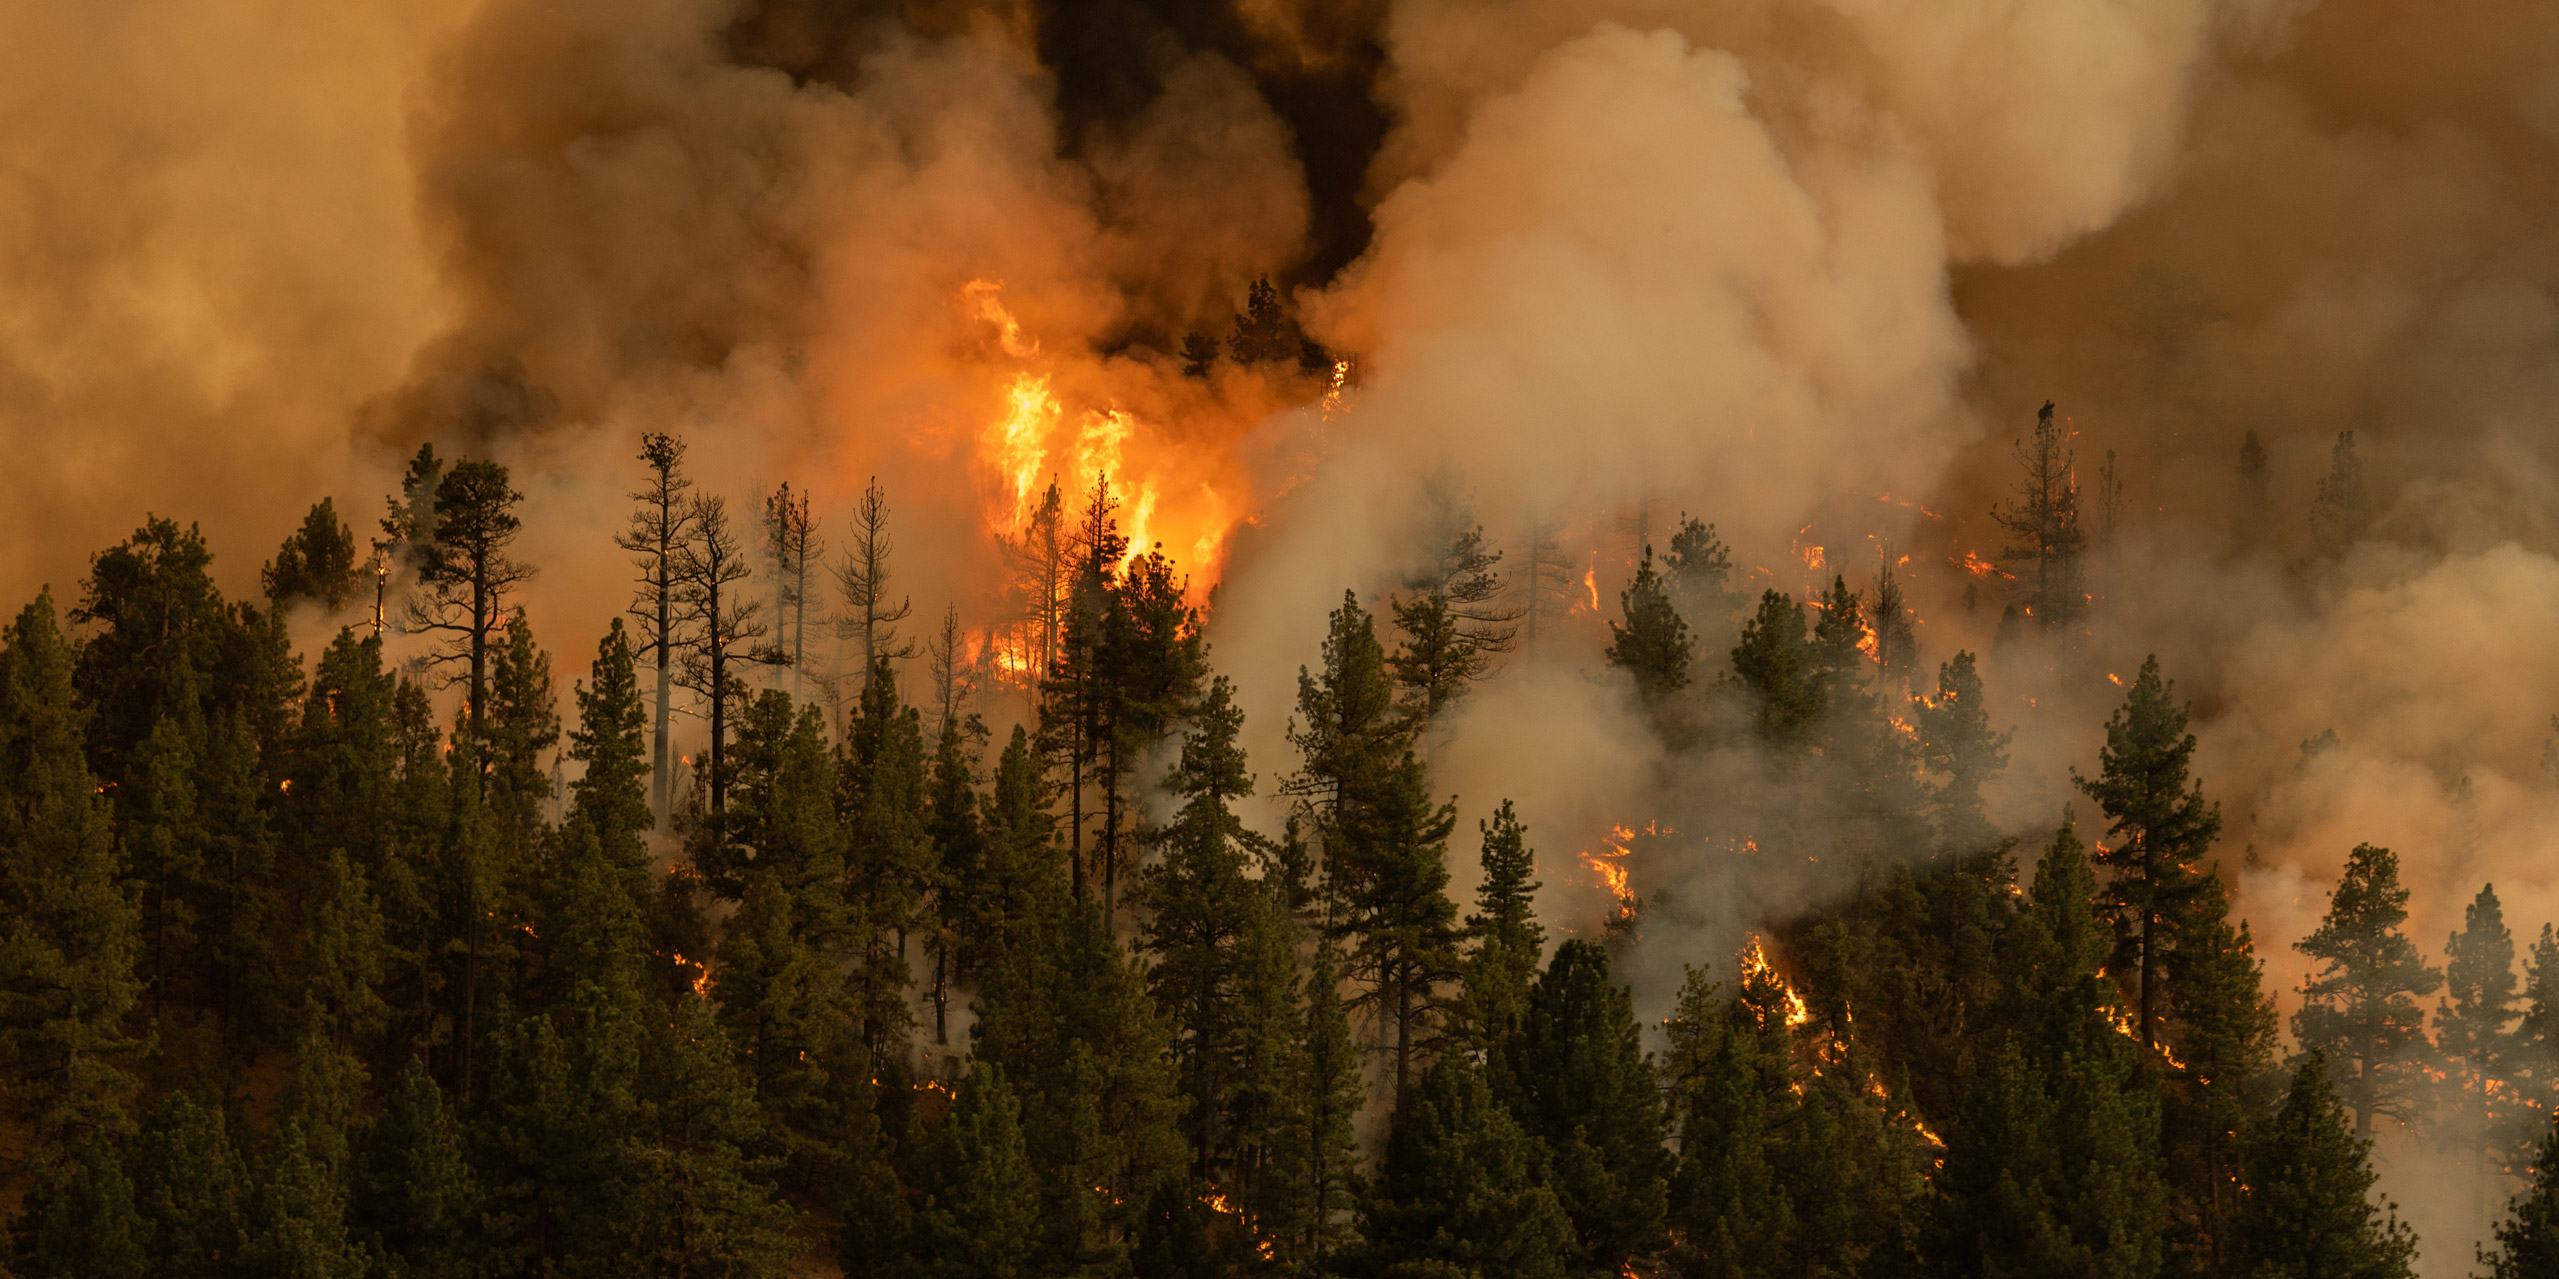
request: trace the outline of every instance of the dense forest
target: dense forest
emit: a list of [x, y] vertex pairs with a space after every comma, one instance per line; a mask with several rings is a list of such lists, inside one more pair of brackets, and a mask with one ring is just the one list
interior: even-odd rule
[[[680, 440], [648, 437], [626, 530], [641, 589], [563, 683], [516, 602], [537, 567], [515, 557], [522, 498], [500, 464], [419, 453], [369, 544], [324, 501], [265, 566], [261, 599], [225, 599], [196, 531], [156, 517], [94, 558], [76, 593], [26, 603], [0, 645], [0, 1048], [10, 1272], [30, 1276], [1216, 1276], [2388, 1276], [2409, 1274], [2417, 1241], [2373, 1190], [2373, 1125], [2433, 1114], [2470, 1149], [2496, 1276], [2559, 1275], [2559, 934], [2518, 947], [2488, 886], [2434, 965], [2410, 938], [2394, 853], [2357, 847], [2305, 952], [2318, 966], [2285, 1042], [2249, 928], [2231, 917], [2215, 801], [2194, 777], [2187, 708], [2155, 661], [2126, 684], [2080, 806], [2033, 831], [1995, 829], [1982, 793], [2010, 764], [1972, 653], [1917, 673], [1894, 584], [1744, 599], [1714, 528], [1685, 516], [1621, 595], [1607, 651], [1671, 752], [1748, 745], [1782, 784], [1740, 832], [1696, 832], [1683, 857], [1845, 864], [1846, 894], [1764, 928], [1740, 954], [1695, 954], [1671, 1016], [1643, 1025], [1612, 965], [1681, 907], [1631, 890], [1608, 928], [1570, 936], [1537, 916], [1542, 861], [1510, 803], [1467, 832], [1429, 770], [1434, 726], [1540, 622], [1543, 547], [1504, 561], [1470, 525], [1378, 611], [1346, 591], [1298, 691], [1287, 760], [1246, 759], [1242, 715], [1175, 566], [1123, 539], [1108, 490], [1048, 496], [1007, 554], [1018, 579], [1011, 645], [971, 644], [952, 618], [922, 638], [891, 578], [888, 496], [873, 485], [832, 557], [804, 498], [784, 488], [743, 520], [689, 481]], [[2080, 589], [2075, 489], [2046, 413], [2014, 508], [2015, 644], [2067, 629]], [[364, 617], [306, 660], [287, 623], [316, 609]], [[842, 636], [847, 677], [811, 657], [811, 631]], [[1245, 820], [1257, 791], [1291, 815], [1277, 832]], [[2322, 537], [2352, 517], [2341, 478]]]

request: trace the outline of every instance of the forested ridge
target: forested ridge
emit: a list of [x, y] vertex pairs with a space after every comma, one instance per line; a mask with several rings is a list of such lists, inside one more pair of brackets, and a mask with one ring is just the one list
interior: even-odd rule
[[[32, 1276], [1029, 1275], [1678, 1276], [2388, 1276], [2409, 1274], [2415, 1239], [2371, 1188], [2374, 1121], [2458, 1114], [2498, 1236], [2480, 1265], [2498, 1276], [2559, 1275], [2559, 934], [2544, 926], [2521, 958], [2490, 886], [2435, 963], [2410, 939], [2394, 853], [2357, 847], [2306, 953], [2318, 965], [2285, 1045], [2249, 927], [2231, 917], [2217, 805], [2193, 773], [2187, 708], [2155, 661], [2130, 679], [2075, 809], [2027, 832], [1996, 829], [1982, 793], [2012, 763], [1970, 652], [1918, 673], [1894, 583], [1744, 599], [1714, 527], [1684, 516], [1620, 597], [1608, 650], [1668, 751], [1760, 751], [1784, 797], [1696, 858], [1836, 859], [1854, 889], [1726, 954], [1695, 954], [1671, 1016], [1644, 1026], [1612, 963], [1673, 933], [1682, 903], [1632, 890], [1606, 930], [1571, 936], [1536, 914], [1543, 861], [1509, 802], [1469, 830], [1430, 775], [1433, 732], [1547, 610], [1546, 546], [1527, 546], [1517, 581], [1471, 525], [1376, 614], [1347, 591], [1298, 690], [1286, 760], [1245, 758], [1243, 716], [1176, 567], [1124, 540], [1108, 492], [1049, 493], [1013, 544], [1018, 670], [909, 615], [893, 580], [888, 496], [868, 490], [836, 555], [788, 487], [742, 518], [688, 481], [680, 441], [648, 438], [628, 529], [640, 595], [564, 673], [515, 604], [537, 569], [514, 552], [521, 499], [503, 466], [420, 451], [369, 544], [324, 501], [265, 566], [258, 599], [225, 599], [195, 530], [157, 517], [95, 557], [77, 590], [25, 603], [0, 641], [0, 1069], [10, 1272]], [[2082, 592], [2074, 489], [2030, 453], [2027, 499], [2000, 514], [2020, 540], [2018, 628], [2066, 627]], [[310, 608], [367, 620], [298, 655], [287, 619]], [[812, 632], [843, 637], [846, 674], [813, 657]], [[1283, 800], [1283, 829], [1246, 822], [1254, 795]]]

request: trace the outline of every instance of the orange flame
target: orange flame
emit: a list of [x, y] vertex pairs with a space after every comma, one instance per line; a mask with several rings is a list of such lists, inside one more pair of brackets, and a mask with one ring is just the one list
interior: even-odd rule
[[1979, 578], [1986, 580], [1995, 577], [2004, 579], [2013, 578], [2013, 575], [2001, 569], [1994, 563], [1984, 559], [1975, 551], [1967, 550], [1961, 558], [1950, 558], [1949, 563]]
[[[1578, 854], [1583, 863], [1592, 870], [1617, 902], [1610, 917], [1610, 923], [1621, 925], [1632, 921], [1641, 900], [1631, 888], [1629, 869], [1626, 864], [1636, 832], [1624, 825], [1614, 825], [1603, 839], [1604, 851], [1585, 851]], [[1662, 833], [1656, 824], [1647, 824], [1645, 834]]]
[[1742, 960], [1742, 970], [1745, 983], [1756, 981], [1774, 986], [1783, 996], [1787, 1006], [1785, 1020], [1789, 1028], [1797, 1028], [1809, 1021], [1809, 1010], [1803, 999], [1775, 970], [1766, 955], [1762, 938], [1754, 932]]

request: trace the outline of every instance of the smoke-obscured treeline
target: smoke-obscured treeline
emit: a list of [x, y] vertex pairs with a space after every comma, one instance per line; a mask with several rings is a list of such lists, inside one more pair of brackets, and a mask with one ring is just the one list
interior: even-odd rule
[[[1539, 877], [1566, 869], [1507, 801], [1471, 831], [1432, 779], [1433, 735], [1532, 633], [1554, 590], [1463, 521], [1376, 613], [1346, 591], [1298, 688], [1285, 758], [1247, 760], [1234, 691], [1171, 564], [1124, 539], [1108, 488], [1048, 494], [1011, 554], [1020, 584], [1011, 648], [913, 618], [895, 579], [893, 505], [874, 484], [832, 552], [788, 486], [748, 512], [691, 483], [681, 440], [650, 435], [631, 468], [634, 599], [593, 650], [553, 663], [520, 608], [522, 497], [503, 465], [422, 451], [363, 538], [325, 501], [264, 566], [262, 599], [225, 599], [199, 533], [159, 518], [94, 557], [77, 590], [25, 604], [0, 651], [0, 1036], [12, 1272], [34, 1275], [1011, 1275], [2384, 1276], [2408, 1274], [2418, 1240], [2372, 1192], [2368, 1133], [2424, 1115], [2462, 1165], [2500, 1277], [2559, 1266], [2559, 934], [2521, 947], [2485, 886], [2438, 964], [2411, 942], [2394, 853], [2359, 846], [2303, 952], [2314, 965], [2286, 1050], [2249, 927], [2232, 919], [2219, 805], [2194, 776], [2187, 708], [2155, 660], [2129, 679], [2074, 808], [2020, 831], [1993, 822], [1983, 787], [2019, 767], [1969, 651], [1919, 671], [1896, 577], [1746, 598], [1715, 526], [1683, 516], [1619, 597], [1609, 647], [1669, 765], [1740, 751], [1757, 765], [1699, 825], [1624, 830], [1594, 861], [1620, 905], [1592, 937], [1538, 918]], [[2071, 661], [2092, 538], [2049, 410], [2001, 521], [2020, 600], [1999, 642]], [[1822, 906], [1763, 920], [1742, 953], [1663, 953], [1740, 892], [1802, 873], [1827, 886]], [[1644, 1026], [1615, 970], [1641, 951], [1688, 968], [1670, 1017]], [[2341, 545], [2359, 533], [2351, 440], [2341, 440], [2318, 527]], [[298, 654], [287, 623], [295, 611], [365, 619]], [[1256, 792], [1281, 801], [1279, 830], [1245, 820]]]

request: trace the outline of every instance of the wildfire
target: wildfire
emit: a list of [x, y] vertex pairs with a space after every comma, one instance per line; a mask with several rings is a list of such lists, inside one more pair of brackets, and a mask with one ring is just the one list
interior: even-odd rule
[[[1593, 871], [1615, 900], [1616, 904], [1609, 921], [1611, 927], [1621, 927], [1632, 922], [1641, 901], [1631, 887], [1627, 860], [1631, 855], [1631, 846], [1638, 833], [1623, 824], [1613, 825], [1603, 840], [1604, 851], [1583, 851], [1578, 857]], [[1644, 834], [1662, 834], [1656, 824], [1647, 824]]]
[[1335, 359], [1326, 389], [1320, 401], [1320, 416], [1326, 421], [1334, 420], [1343, 410], [1346, 387], [1352, 366], [1348, 359]]
[[2111, 683], [2119, 687], [2123, 686], [2123, 682], [2119, 675], [2110, 672], [2107, 676]]
[[690, 983], [691, 989], [696, 996], [706, 996], [712, 979], [712, 973], [710, 965], [689, 960], [679, 952], [672, 953], [672, 961], [680, 969], [691, 967], [699, 970]]
[[[1186, 421], [1176, 430], [1144, 417], [1115, 390], [1090, 390], [1095, 381], [1116, 388], [1118, 375], [1047, 355], [1006, 306], [998, 283], [979, 279], [960, 289], [959, 310], [981, 333], [985, 358], [1013, 365], [1003, 376], [1000, 410], [977, 432], [976, 455], [988, 489], [987, 518], [995, 533], [1013, 538], [1023, 533], [1053, 483], [1073, 510], [1098, 485], [1112, 501], [1129, 549], [1121, 564], [1159, 548], [1186, 559], [1194, 591], [1203, 593], [1214, 583], [1215, 559], [1234, 524], [1252, 511], [1241, 491], [1220, 492], [1236, 475], [1193, 443], [1202, 426]], [[1350, 370], [1347, 360], [1338, 365], [1327, 402], [1336, 401]], [[1211, 405], [1201, 412], [1214, 416], [1224, 411]], [[1161, 403], [1160, 391], [1146, 403]]]
[[1785, 1020], [1789, 1028], [1797, 1028], [1809, 1021], [1809, 1010], [1801, 996], [1776, 972], [1766, 956], [1762, 937], [1753, 933], [1747, 950], [1743, 954], [1741, 967], [1745, 984], [1757, 982], [1772, 986], [1782, 994], [1787, 1006]]
[[1975, 577], [1986, 580], [1993, 578], [2009, 579], [2014, 576], [2001, 569], [1994, 563], [1984, 559], [1975, 551], [1967, 550], [1961, 558], [1950, 558], [1949, 563], [1969, 573]]

